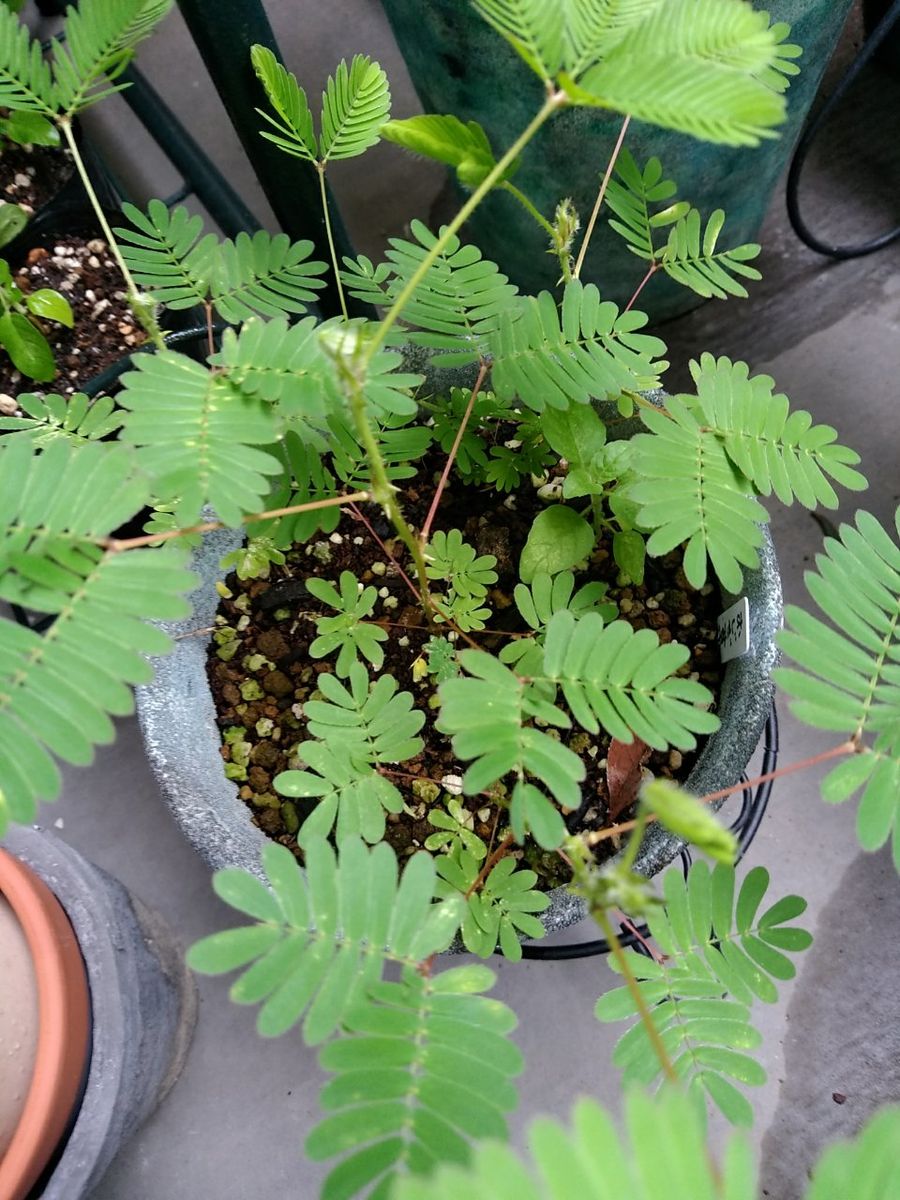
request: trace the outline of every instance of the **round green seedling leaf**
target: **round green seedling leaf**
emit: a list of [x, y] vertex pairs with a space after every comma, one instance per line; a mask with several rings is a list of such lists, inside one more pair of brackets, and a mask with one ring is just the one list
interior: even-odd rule
[[552, 575], [575, 566], [589, 555], [594, 545], [594, 532], [589, 523], [572, 509], [562, 505], [553, 505], [541, 512], [534, 521], [520, 559], [520, 578], [528, 585], [540, 571]]
[[26, 226], [28, 219], [27, 215], [19, 205], [5, 202], [0, 208], [0, 247], [7, 245]]
[[68, 300], [57, 291], [47, 288], [42, 288], [28, 294], [25, 298], [25, 302], [30, 312], [37, 316], [56, 321], [68, 328], [72, 328], [74, 321], [74, 316]]
[[0, 317], [0, 344], [4, 347], [17, 370], [27, 377], [38, 382], [51, 382], [55, 376], [56, 370], [52, 352], [47, 340], [27, 318], [17, 313], [8, 313]]
[[58, 129], [45, 117], [33, 112], [18, 111], [12, 113], [3, 121], [2, 132], [10, 140], [22, 145], [34, 145], [57, 146], [61, 143]]

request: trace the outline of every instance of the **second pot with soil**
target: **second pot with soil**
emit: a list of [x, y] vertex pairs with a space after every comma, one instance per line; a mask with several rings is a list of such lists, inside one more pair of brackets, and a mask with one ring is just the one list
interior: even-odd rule
[[[5, 1091], [0, 1108], [0, 1190], [3, 1200], [87, 1200], [119, 1149], [155, 1108], [179, 1076], [191, 1040], [196, 1012], [195, 985], [183, 962], [183, 952], [162, 920], [127, 892], [123, 886], [52, 835], [32, 827], [12, 828], [0, 849], [0, 1078]], [[9, 1074], [6, 1050], [14, 1051], [15, 1074]]]

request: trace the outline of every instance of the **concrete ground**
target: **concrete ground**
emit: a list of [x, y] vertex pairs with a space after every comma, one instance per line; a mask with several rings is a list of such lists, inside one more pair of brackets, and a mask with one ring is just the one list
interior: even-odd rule
[[[853, 804], [831, 809], [819, 801], [816, 772], [777, 782], [769, 813], [744, 865], [766, 864], [777, 892], [798, 891], [809, 900], [808, 924], [818, 940], [777, 1005], [757, 1007], [769, 1080], [755, 1095], [765, 1194], [783, 1200], [801, 1196], [806, 1172], [824, 1140], [854, 1131], [875, 1105], [900, 1096], [895, 938], [900, 885], [886, 856], [863, 857], [855, 845]], [[897, 409], [900, 373], [900, 246], [858, 261], [831, 264], [800, 246], [787, 225], [781, 193], [777, 194], [763, 232], [765, 279], [748, 302], [711, 303], [663, 330], [676, 362], [705, 349], [744, 358], [773, 375], [794, 402], [834, 425], [861, 454], [871, 488], [863, 504], [888, 523], [898, 501]], [[255, 1036], [252, 1012], [231, 1005], [223, 981], [200, 980], [200, 1021], [184, 1075], [163, 1106], [116, 1159], [94, 1200], [242, 1200], [269, 1195], [312, 1197], [325, 1171], [303, 1161], [302, 1140], [315, 1118], [322, 1074], [297, 1035], [266, 1043]], [[99, 753], [91, 769], [67, 772], [64, 796], [41, 819], [166, 916], [187, 943], [228, 924], [229, 912], [212, 897], [207, 870], [178, 835], [146, 766], [136, 724], [124, 721], [116, 745]], [[591, 1017], [596, 997], [616, 982], [601, 959], [556, 963], [498, 963], [497, 995], [517, 1009], [527, 1068], [513, 1125], [517, 1139], [538, 1112], [564, 1117], [577, 1094], [590, 1094], [615, 1108], [619, 1085], [610, 1055], [618, 1032]], [[825, 135], [807, 170], [803, 200], [817, 229], [839, 241], [858, 240], [897, 223], [899, 79], [871, 73]], [[416, 112], [415, 98], [378, 4], [365, 0], [313, 6], [273, 0], [267, 4], [287, 61], [314, 95], [338, 58], [362, 48], [388, 69], [398, 116]], [[335, 174], [335, 187], [356, 243], [371, 255], [413, 215], [425, 216], [442, 183], [441, 172], [385, 148]], [[141, 64], [261, 216], [260, 195], [176, 13], [141, 53]], [[99, 133], [115, 160], [136, 186], [164, 196], [175, 181], [117, 100], [99, 113]], [[802, 577], [821, 543], [822, 530], [804, 509], [775, 510], [773, 528], [789, 602], [804, 599]], [[799, 727], [782, 704], [782, 765], [828, 747], [830, 738]], [[840, 54], [852, 58], [858, 26], [851, 24]], [[859, 501], [846, 495], [837, 520], [851, 517]]]

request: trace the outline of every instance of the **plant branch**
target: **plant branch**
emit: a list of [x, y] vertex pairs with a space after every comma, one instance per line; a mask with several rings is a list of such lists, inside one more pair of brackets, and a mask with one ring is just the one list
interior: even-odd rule
[[569, 102], [565, 92], [558, 91], [550, 93], [539, 111], [526, 128], [504, 154], [451, 221], [443, 230], [399, 293], [381, 322], [373, 338], [367, 345], [364, 355], [364, 363], [368, 362], [383, 344], [406, 304], [451, 239], [474, 211], [551, 115]]
[[493, 852], [486, 860], [472, 884], [467, 891], [464, 898], [467, 899], [481, 887], [498, 861], [505, 856], [507, 850], [514, 840], [511, 831], [504, 838]]
[[488, 370], [488, 365], [483, 360], [480, 365], [478, 374], [470, 395], [464, 415], [458, 429], [425, 521], [420, 531], [419, 536], [422, 546], [427, 542], [431, 527], [444, 491], [463, 436], [477, 398]]
[[591, 913], [599, 925], [622, 974], [666, 1079], [670, 1082], [677, 1085], [679, 1081], [678, 1076], [635, 977], [632, 972], [618, 936], [605, 910], [597, 909]]
[[630, 310], [646, 285], [659, 268], [659, 263], [654, 260], [634, 293], [626, 305], [623, 311], [626, 312]]
[[[127, 539], [107, 538], [97, 539], [96, 544], [111, 552], [116, 553], [144, 547], [198, 533], [203, 533], [231, 527], [220, 521], [210, 521], [175, 530], [169, 530]], [[349, 494], [247, 515], [242, 518], [241, 523], [246, 525], [265, 519], [272, 519], [293, 514], [363, 501], [370, 499], [369, 492], [356, 492]]]
[[325, 228], [338, 295], [344, 321], [348, 320], [348, 312], [340, 274], [330, 217], [325, 180], [325, 166], [321, 163], [316, 163], [316, 169], [319, 180], [321, 201]]
[[[849, 740], [818, 754], [789, 765], [758, 776], [745, 782], [739, 782], [731, 786], [708, 794], [698, 798], [701, 803], [710, 803], [727, 797], [737, 792], [808, 768], [834, 758], [861, 752], [857, 741]], [[635, 829], [644, 817], [594, 831], [586, 835], [583, 841], [590, 846]], [[654, 813], [645, 818], [648, 824], [658, 819]]]
[[95, 215], [127, 287], [129, 304], [140, 323], [158, 350], [164, 350], [166, 346], [162, 332], [153, 312], [153, 307], [142, 298], [118, 245], [87, 171], [71, 127], [71, 120], [67, 115], [58, 122], [72, 156], [76, 169]]
[[579, 278], [585, 257], [615, 164], [622, 146], [630, 120], [630, 116], [625, 116], [616, 143], [602, 180], [600, 188], [582, 243], [575, 266], [573, 274], [574, 278]]

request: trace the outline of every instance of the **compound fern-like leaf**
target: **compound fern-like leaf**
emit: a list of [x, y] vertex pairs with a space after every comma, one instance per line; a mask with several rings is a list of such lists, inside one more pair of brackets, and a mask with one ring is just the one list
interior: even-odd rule
[[[893, 833], [893, 861], [900, 872], [900, 547], [872, 515], [859, 511], [854, 526], [842, 524], [839, 539], [826, 538], [824, 552], [816, 557], [817, 571], [805, 573], [806, 587], [828, 623], [792, 605], [785, 612], [787, 629], [778, 637], [780, 647], [800, 667], [778, 669], [776, 679], [792, 698], [792, 711], [803, 721], [815, 727], [840, 732], [857, 741], [858, 751], [833, 768], [821, 785], [824, 799], [837, 804], [863, 789], [857, 820], [857, 834], [864, 849], [875, 850]], [[894, 518], [900, 535], [900, 509]]]
[[6, 5], [0, 5], [0, 103], [14, 112], [35, 112], [51, 117], [56, 111], [56, 91], [49, 66], [44, 57], [39, 39], [32, 39], [28, 26]]
[[596, 286], [575, 281], [566, 286], [561, 311], [550, 293], [542, 292], [539, 297], [520, 300], [517, 320], [502, 313], [498, 332], [490, 338], [493, 356], [492, 385], [500, 400], [516, 397], [538, 413], [546, 407], [565, 409], [571, 402], [586, 403], [591, 399], [615, 399], [623, 390], [648, 390], [658, 385], [660, 373], [668, 364], [655, 358], [665, 352], [665, 345], [658, 338], [639, 332], [647, 323], [646, 315], [635, 311], [621, 313], [613, 302], [601, 300]]
[[335, 1077], [322, 1089], [321, 1102], [328, 1115], [307, 1137], [306, 1153], [315, 1160], [346, 1155], [325, 1180], [322, 1195], [329, 1200], [347, 1199], [364, 1191], [371, 1200], [387, 1197], [404, 1177], [429, 1176], [443, 1162], [468, 1163], [473, 1140], [507, 1137], [505, 1114], [517, 1106], [517, 1093], [509, 1080], [522, 1070], [521, 1054], [507, 1036], [517, 1023], [514, 1013], [503, 1004], [480, 994], [495, 984], [494, 972], [474, 964], [424, 976], [407, 967], [398, 983], [380, 983], [369, 988], [369, 999], [345, 1015], [347, 1035], [322, 1049], [319, 1063]]
[[334, 1033], [382, 976], [386, 961], [413, 967], [450, 944], [461, 918], [461, 904], [453, 899], [434, 905], [435, 868], [430, 855], [421, 851], [408, 860], [399, 883], [396, 856], [385, 842], [369, 850], [358, 838], [347, 838], [337, 854], [323, 838], [309, 841], [303, 872], [289, 850], [274, 842], [264, 846], [262, 862], [268, 886], [245, 870], [231, 869], [216, 872], [212, 883], [221, 899], [256, 922], [209, 936], [192, 947], [187, 958], [193, 969], [212, 976], [247, 967], [230, 989], [231, 999], [240, 1004], [261, 1004], [256, 1027], [264, 1037], [280, 1036], [303, 1019], [303, 1040], [317, 1045]]
[[[440, 358], [443, 365], [456, 366], [474, 361], [488, 352], [491, 336], [499, 327], [502, 316], [515, 320], [517, 291], [495, 264], [483, 258], [475, 245], [462, 246], [458, 238], [452, 237], [402, 310], [401, 319], [416, 330], [409, 336], [412, 342], [448, 352]], [[346, 260], [342, 277], [352, 295], [366, 302], [383, 306], [391, 304], [438, 239], [423, 223], [413, 220], [410, 229], [415, 243], [392, 237], [386, 263], [374, 268], [368, 259]]]
[[120, 428], [121, 418], [111, 397], [102, 396], [92, 400], [81, 392], [65, 397], [52, 393], [44, 395], [25, 393], [16, 398], [23, 415], [12, 417], [0, 417], [0, 429], [6, 436], [29, 440], [35, 446], [45, 445], [53, 440], [64, 439], [76, 444], [102, 440]]
[[239, 524], [244, 514], [259, 511], [269, 488], [265, 477], [282, 471], [280, 461], [256, 447], [276, 441], [277, 431], [271, 408], [258, 399], [247, 397], [226, 379], [178, 354], [165, 352], [135, 357], [135, 369], [123, 375], [120, 404], [129, 411], [124, 423], [123, 440], [139, 448], [138, 460], [151, 477], [158, 500], [178, 499], [176, 518], [186, 525], [197, 519], [204, 505], [209, 503], [226, 523]]
[[781, 502], [789, 505], [795, 499], [810, 509], [819, 504], [834, 509], [839, 501], [828, 477], [850, 490], [863, 490], [867, 485], [866, 478], [853, 468], [860, 460], [855, 451], [836, 443], [837, 433], [830, 425], [815, 425], [809, 412], [790, 408], [790, 402], [784, 394], [773, 394], [774, 382], [768, 375], [750, 377], [747, 364], [703, 353], [699, 363], [691, 362], [691, 371], [697, 387], [697, 405], [707, 424], [721, 439], [729, 458], [762, 496], [774, 493]]
[[177, 619], [189, 611], [181, 597], [196, 581], [183, 567], [183, 553], [175, 547], [114, 554], [102, 544], [113, 529], [141, 509], [148, 499], [147, 481], [135, 475], [134, 456], [119, 445], [93, 443], [77, 447], [60, 438], [39, 451], [24, 439], [11, 439], [0, 449], [0, 598], [57, 616], [44, 637], [7, 619], [0, 622], [0, 831], [9, 820], [33, 821], [38, 800], [54, 800], [61, 783], [52, 755], [78, 765], [90, 762], [94, 745], [111, 742], [115, 731], [109, 716], [124, 716], [133, 710], [129, 684], [150, 682], [153, 672], [144, 656], [166, 654], [171, 642], [160, 630], [144, 623], [145, 618]]
[[[711, 872], [703, 861], [692, 866], [686, 883], [679, 869], [670, 869], [663, 878], [665, 909], [651, 911], [647, 923], [663, 954], [653, 959], [628, 950], [628, 962], [674, 1069], [692, 1092], [706, 1093], [733, 1124], [752, 1124], [752, 1108], [731, 1080], [747, 1085], [762, 1085], [767, 1075], [762, 1067], [747, 1051], [758, 1047], [762, 1039], [750, 1020], [750, 1006], [754, 997], [773, 1004], [778, 998], [777, 982], [793, 978], [796, 967], [783, 951], [796, 954], [811, 945], [811, 935], [791, 923], [807, 906], [800, 896], [787, 895], [757, 916], [770, 879], [764, 868], [756, 867], [745, 878], [735, 899], [735, 868], [720, 864]], [[618, 1041], [613, 1061], [623, 1069], [626, 1080], [650, 1085], [663, 1070], [643, 1023], [639, 1021]], [[627, 986], [602, 995], [594, 1010], [601, 1021], [614, 1021], [635, 1015], [635, 1002]], [[610, 966], [620, 974], [622, 968], [611, 958]]]
[[317, 159], [318, 145], [306, 94], [294, 75], [281, 65], [268, 47], [257, 44], [251, 47], [251, 61], [255, 72], [264, 88], [267, 98], [278, 116], [278, 121], [263, 109], [255, 109], [277, 132], [261, 131], [262, 136], [293, 156], [302, 158], [312, 163]]
[[568, 610], [553, 613], [546, 626], [542, 671], [532, 678], [557, 685], [576, 721], [591, 734], [602, 729], [622, 742], [630, 743], [634, 734], [656, 750], [673, 745], [685, 750], [696, 747], [695, 734], [709, 734], [719, 727], [719, 720], [705, 707], [712, 703], [712, 695], [700, 682], [675, 676], [675, 671], [691, 657], [688, 648], [674, 642], [662, 645], [653, 629], [636, 630], [626, 621], [614, 621], [607, 625], [598, 613], [588, 612], [578, 618]]
[[333, 77], [328, 78], [323, 96], [322, 120], [319, 144], [319, 154], [321, 163], [358, 156], [378, 141], [381, 127], [389, 117], [391, 99], [386, 74], [380, 66], [364, 55], [359, 54], [354, 56], [348, 69], [345, 59], [340, 62]]
[[636, 435], [634, 472], [640, 481], [629, 488], [629, 496], [641, 505], [636, 522], [643, 528], [653, 530], [646, 547], [650, 555], [666, 554], [685, 540], [684, 573], [694, 587], [701, 588], [707, 579], [707, 556], [724, 588], [737, 594], [743, 586], [742, 565], [752, 569], [758, 565], [757, 551], [763, 540], [760, 525], [768, 520], [768, 513], [747, 491], [748, 486], [735, 469], [719, 439], [700, 422], [681, 397], [670, 397], [666, 402], [666, 414], [641, 409], [641, 418], [652, 433]]
[[[673, 1087], [652, 1098], [633, 1088], [627, 1095], [624, 1110], [627, 1136], [623, 1137], [608, 1114], [592, 1099], [581, 1099], [572, 1110], [571, 1130], [546, 1117], [531, 1123], [526, 1139], [532, 1161], [526, 1164], [512, 1148], [495, 1143], [477, 1149], [470, 1166], [446, 1165], [425, 1179], [410, 1178], [398, 1181], [393, 1200], [507, 1200], [544, 1200], [576, 1197], [580, 1200], [617, 1200], [621, 1197], [649, 1200], [756, 1200], [755, 1169], [749, 1144], [735, 1134], [729, 1138], [720, 1168], [711, 1162], [704, 1123], [692, 1105], [685, 1103], [683, 1093]], [[864, 1200], [889, 1200], [889, 1193], [877, 1192]], [[838, 1200], [838, 1193], [828, 1193], [808, 1200]], [[886, 1139], [882, 1137], [879, 1148], [886, 1154]]]
[[631, 26], [601, 62], [591, 65], [577, 85], [563, 83], [575, 103], [611, 108], [665, 128], [674, 129], [708, 141], [737, 145], [755, 145], [785, 119], [784, 97], [765, 81], [773, 65], [785, 59], [778, 47], [781, 34], [770, 29], [768, 15], [736, 0], [670, 0], [664, 5], [655, 6], [643, 20]]
[[74, 115], [128, 85], [114, 83], [131, 60], [136, 47], [171, 9], [175, 0], [83, 0], [67, 10], [63, 37], [52, 40], [52, 63], [58, 110], [67, 116]]

